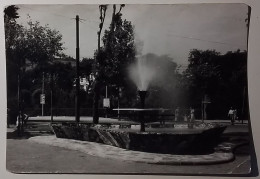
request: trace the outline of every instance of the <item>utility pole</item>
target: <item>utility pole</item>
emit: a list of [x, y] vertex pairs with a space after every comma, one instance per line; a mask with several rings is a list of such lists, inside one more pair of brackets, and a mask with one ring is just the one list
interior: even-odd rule
[[51, 114], [51, 125], [53, 122], [53, 71], [51, 71], [51, 112], [50, 110]]
[[80, 121], [80, 112], [79, 95], [79, 17], [80, 16], [76, 15], [76, 88], [75, 105], [75, 119], [76, 123], [79, 123]]
[[21, 134], [21, 122], [22, 118], [21, 103], [21, 73], [20, 66], [19, 64], [18, 79], [18, 120], [17, 118], [18, 122], [17, 120], [18, 124], [17, 123], [18, 136], [22, 135]]

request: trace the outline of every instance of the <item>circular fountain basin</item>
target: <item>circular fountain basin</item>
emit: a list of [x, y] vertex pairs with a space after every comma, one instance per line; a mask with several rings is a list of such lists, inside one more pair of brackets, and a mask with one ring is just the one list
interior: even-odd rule
[[144, 109], [140, 108], [116, 108], [112, 110], [119, 111], [166, 111], [171, 109], [157, 108], [142, 108]]
[[135, 150], [140, 151], [158, 153], [181, 154], [206, 154], [214, 152], [214, 148], [220, 141], [221, 135], [227, 126], [223, 126], [215, 124], [200, 124], [194, 124], [195, 127], [193, 129], [185, 128], [147, 128], [146, 132], [141, 132], [137, 129], [127, 128], [119, 128], [115, 127], [113, 128], [95, 127], [91, 129], [96, 131], [97, 135], [102, 143], [114, 146], [131, 150]]
[[193, 128], [189, 128], [185, 123], [179, 123], [172, 127], [162, 128], [158, 128], [146, 127], [146, 132], [140, 132], [138, 125], [127, 125], [128, 128], [125, 128], [121, 125], [113, 125], [109, 124], [105, 125], [81, 124], [77, 125], [52, 125], [53, 130], [57, 137], [75, 139], [101, 143], [130, 150], [143, 151], [145, 152], [158, 153], [181, 154], [186, 155], [190, 154], [194, 155], [198, 154], [208, 154], [214, 152], [214, 147], [221, 142], [221, 136], [223, 132], [226, 128], [226, 126], [216, 124], [212, 123], [194, 123]]

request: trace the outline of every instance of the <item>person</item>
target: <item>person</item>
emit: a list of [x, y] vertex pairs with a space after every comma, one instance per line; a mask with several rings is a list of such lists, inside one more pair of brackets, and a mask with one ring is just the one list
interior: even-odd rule
[[22, 117], [23, 117], [22, 122], [23, 120], [23, 125], [26, 126], [29, 116], [28, 115], [24, 113]]
[[[17, 127], [22, 127], [23, 129], [24, 125], [26, 125], [27, 122], [29, 117], [27, 114], [23, 113], [20, 117], [18, 114], [16, 122], [16, 127], [19, 128]], [[19, 124], [19, 117], [21, 121], [20, 122]]]
[[233, 118], [234, 116], [234, 121], [238, 119], [237, 113], [237, 109], [234, 109], [234, 113], [233, 116], [234, 114]]
[[179, 107], [177, 107], [175, 111], [175, 121], [178, 121], [179, 119]]
[[234, 125], [234, 111], [232, 107], [231, 107], [228, 113], [228, 117], [231, 121], [231, 124]]
[[195, 114], [194, 116], [195, 111], [194, 108], [190, 107], [190, 121], [191, 123], [194, 122], [195, 118]]

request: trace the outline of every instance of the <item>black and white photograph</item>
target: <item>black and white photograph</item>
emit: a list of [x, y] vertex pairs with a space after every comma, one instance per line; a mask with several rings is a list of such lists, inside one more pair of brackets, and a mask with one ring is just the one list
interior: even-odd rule
[[6, 171], [16, 174], [94, 174], [194, 176], [226, 176], [247, 177], [258, 176], [258, 169], [251, 124], [248, 79], [248, 41], [252, 8], [246, 4], [238, 3], [168, 4], [118, 4], [10, 4], [3, 7], [6, 72], [6, 132]]

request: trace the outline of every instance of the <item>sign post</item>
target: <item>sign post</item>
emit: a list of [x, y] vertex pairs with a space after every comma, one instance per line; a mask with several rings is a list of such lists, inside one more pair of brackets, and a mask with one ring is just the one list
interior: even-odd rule
[[42, 104], [42, 117], [44, 114], [44, 107], [43, 107], [45, 103], [45, 94], [41, 94], [40, 97], [40, 104]]
[[103, 101], [103, 107], [106, 108], [106, 112], [105, 116], [107, 119], [107, 110], [110, 106], [110, 99], [108, 98], [104, 98]]

